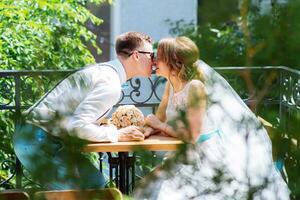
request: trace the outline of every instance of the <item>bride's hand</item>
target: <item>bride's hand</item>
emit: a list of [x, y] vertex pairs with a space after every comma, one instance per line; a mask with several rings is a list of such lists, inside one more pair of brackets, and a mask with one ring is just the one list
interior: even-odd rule
[[119, 132], [118, 137], [118, 141], [124, 142], [127, 141], [140, 141], [144, 140], [144, 134], [142, 132], [141, 128], [132, 125], [127, 127], [119, 129], [118, 132]]
[[153, 129], [157, 129], [162, 130], [164, 122], [163, 124], [155, 115], [151, 114], [147, 116], [145, 122], [146, 122], [146, 126], [147, 125], [153, 128]]
[[149, 137], [150, 135], [154, 135], [162, 132], [160, 131], [162, 130], [155, 129], [151, 128], [153, 127], [147, 126], [144, 128], [144, 132], [143, 132], [145, 137]]

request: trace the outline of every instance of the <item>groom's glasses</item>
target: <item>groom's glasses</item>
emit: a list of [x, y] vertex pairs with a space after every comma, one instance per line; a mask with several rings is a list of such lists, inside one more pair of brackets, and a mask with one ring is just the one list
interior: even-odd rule
[[[145, 54], [149, 54], [152, 62], [154, 61], [155, 56], [154, 52], [140, 51], [136, 51], [139, 53]], [[132, 52], [127, 55], [130, 56], [135, 52]]]

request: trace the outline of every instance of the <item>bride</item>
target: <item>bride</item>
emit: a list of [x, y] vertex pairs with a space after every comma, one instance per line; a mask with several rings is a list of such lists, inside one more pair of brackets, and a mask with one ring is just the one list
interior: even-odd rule
[[273, 164], [271, 142], [266, 131], [256, 117], [231, 87], [225, 79], [205, 63], [199, 59], [199, 50], [192, 40], [186, 37], [162, 39], [158, 45], [157, 67], [156, 74], [165, 77], [167, 81], [163, 97], [156, 114], [147, 116], [146, 122], [149, 127], [145, 133], [146, 136], [159, 132], [174, 137], [179, 137], [191, 144], [187, 145], [189, 147], [183, 159], [178, 153], [167, 159], [166, 163], [172, 163], [171, 168], [165, 171], [166, 164], [157, 169], [148, 177], [144, 179], [145, 188], [137, 188], [134, 195], [136, 199], [289, 199], [289, 191], [286, 184]]

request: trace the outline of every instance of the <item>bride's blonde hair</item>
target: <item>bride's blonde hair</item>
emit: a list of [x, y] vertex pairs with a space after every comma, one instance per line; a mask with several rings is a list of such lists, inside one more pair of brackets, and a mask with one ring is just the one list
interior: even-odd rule
[[193, 41], [187, 37], [181, 36], [182, 37], [170, 38], [166, 38], [159, 41], [158, 46], [159, 59], [164, 62], [170, 67], [171, 71], [175, 71], [180, 79], [188, 81], [194, 79], [200, 80], [204, 82], [204, 76], [202, 71], [198, 67], [197, 62], [199, 58], [199, 49]]

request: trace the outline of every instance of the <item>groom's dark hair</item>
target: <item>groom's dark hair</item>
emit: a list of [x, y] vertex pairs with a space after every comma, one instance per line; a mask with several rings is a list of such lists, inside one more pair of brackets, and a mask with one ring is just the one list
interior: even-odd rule
[[117, 37], [116, 42], [115, 49], [118, 56], [124, 56], [124, 57], [129, 55], [135, 50], [143, 44], [143, 42], [147, 42], [152, 43], [152, 41], [151, 37], [143, 33], [137, 32], [127, 32], [122, 34]]

